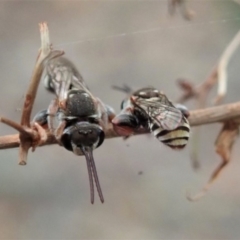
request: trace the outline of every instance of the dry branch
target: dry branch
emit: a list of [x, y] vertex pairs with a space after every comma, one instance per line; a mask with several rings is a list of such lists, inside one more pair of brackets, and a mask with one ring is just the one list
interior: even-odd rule
[[[197, 199], [205, 194], [211, 184], [230, 160], [232, 147], [238, 134], [240, 119], [240, 102], [233, 103], [209, 108], [204, 108], [206, 101], [207, 95], [216, 82], [221, 72], [227, 65], [226, 61], [221, 66], [221, 60], [219, 66], [215, 67], [207, 79], [200, 85], [195, 88], [189, 81], [180, 81], [180, 85], [184, 91], [184, 94], [178, 102], [182, 102], [194, 97], [198, 99], [198, 109], [190, 112], [189, 122], [192, 127], [202, 125], [219, 122], [223, 123], [223, 128], [218, 137], [216, 143], [216, 151], [222, 158], [222, 162], [213, 174], [208, 183], [199, 194], [194, 197], [189, 197], [189, 199], [193, 200]], [[28, 151], [31, 147], [34, 152], [36, 147], [58, 143], [55, 137], [48, 129], [45, 129], [36, 123], [31, 123], [30, 120], [32, 109], [41, 77], [44, 68], [44, 64], [48, 61], [63, 54], [63, 52], [57, 51], [53, 51], [51, 48], [47, 23], [40, 24], [41, 42], [41, 46], [30, 84], [26, 94], [21, 120], [20, 124], [6, 118], [0, 116], [0, 122], [1, 122], [13, 128], [19, 132], [19, 134], [12, 135], [0, 136], [0, 149], [6, 149], [19, 147], [19, 165], [25, 165], [26, 163]], [[240, 36], [236, 35], [238, 40], [234, 41], [233, 47], [227, 50], [227, 54], [223, 54], [224, 58], [228, 62], [230, 57], [236, 48], [240, 40]], [[120, 137], [113, 130], [111, 123], [110, 122], [105, 134], [107, 138]], [[173, 0], [172, 4], [185, 4], [185, 0]], [[149, 133], [148, 131], [140, 131], [135, 133], [137, 134]], [[125, 88], [120, 90], [129, 91], [129, 89]]]
[[215, 151], [220, 155], [222, 159], [221, 163], [217, 167], [212, 174], [209, 180], [205, 186], [204, 186], [200, 192], [193, 196], [188, 195], [187, 197], [189, 201], [194, 201], [198, 200], [204, 196], [208, 191], [212, 185], [219, 176], [223, 171], [223, 169], [227, 166], [231, 159], [232, 148], [239, 134], [239, 123], [229, 120], [231, 121], [228, 121], [224, 122], [223, 126], [216, 140], [215, 145]]
[[[203, 109], [198, 110], [190, 111], [190, 115], [189, 120], [191, 126], [196, 126], [214, 123], [227, 121], [230, 120], [240, 119], [240, 102], [236, 102], [238, 103], [233, 103], [214, 107]], [[14, 148], [19, 146], [19, 134], [14, 134], [16, 135], [12, 135], [0, 136], [0, 149]], [[49, 133], [48, 133], [46, 142], [41, 144], [40, 145], [40, 146], [57, 143], [55, 137]], [[120, 137], [113, 130], [111, 125], [109, 125], [109, 126], [106, 133], [106, 138]], [[38, 135], [37, 131], [32, 130], [34, 134]]]
[[239, 31], [229, 45], [228, 45], [220, 59], [218, 66], [218, 93], [216, 98], [214, 101], [215, 104], [218, 104], [225, 96], [227, 89], [227, 79], [228, 81], [227, 72], [227, 68], [231, 58], [240, 44], [240, 31]]
[[[52, 51], [50, 41], [48, 27], [46, 23], [40, 23], [39, 26], [40, 30], [41, 42], [41, 47], [39, 51], [36, 63], [34, 68], [33, 75], [30, 82], [25, 98], [21, 119], [21, 123], [19, 124], [9, 119], [1, 117], [0, 121], [19, 131], [18, 144], [20, 146], [19, 151], [19, 165], [26, 165], [28, 151], [32, 146], [33, 150], [39, 143], [37, 142], [41, 141], [41, 135], [33, 129], [31, 127], [30, 119], [33, 106], [36, 96], [38, 87], [44, 67], [44, 63], [50, 59], [54, 58], [63, 54], [63, 52], [59, 51]], [[16, 137], [13, 138], [16, 139]], [[9, 141], [9, 139], [6, 140]]]
[[[214, 104], [219, 104], [224, 98], [227, 91], [227, 80], [228, 82], [227, 73], [227, 68], [231, 58], [239, 45], [240, 45], [240, 30], [226, 48], [221, 57], [219, 61], [210, 74], [200, 85], [194, 86], [190, 81], [183, 79], [178, 80], [179, 85], [184, 92], [183, 94], [177, 102], [184, 102], [192, 98], [195, 98], [197, 102], [197, 108], [203, 108], [206, 106], [208, 94], [215, 84], [218, 82], [218, 90], [217, 95], [214, 100]], [[200, 128], [197, 128], [192, 135], [192, 143], [191, 158], [194, 169], [198, 169], [200, 164], [198, 158], [199, 145], [200, 133]]]

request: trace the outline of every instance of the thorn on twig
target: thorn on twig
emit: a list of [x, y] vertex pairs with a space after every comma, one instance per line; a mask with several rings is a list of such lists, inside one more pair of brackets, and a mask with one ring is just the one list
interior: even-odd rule
[[213, 99], [213, 104], [216, 105], [220, 104], [223, 100], [225, 96], [225, 94], [218, 94], [214, 100]]
[[33, 128], [35, 128], [37, 130], [39, 137], [35, 142], [32, 142], [32, 152], [34, 152], [37, 146], [44, 144], [47, 140], [47, 136], [48, 137], [46, 129], [45, 129], [36, 122], [33, 123]]
[[177, 79], [177, 83], [180, 88], [184, 91], [183, 95], [181, 96], [177, 102], [182, 103], [187, 100], [194, 97], [197, 97], [197, 93], [198, 94], [195, 87], [190, 81], [186, 79], [180, 78], [181, 79]]
[[0, 117], [0, 122], [1, 122], [13, 128], [19, 132], [19, 133], [23, 135], [31, 138], [32, 136], [32, 134], [28, 131], [21, 125], [16, 122], [13, 121], [4, 117]]
[[20, 141], [19, 156], [19, 165], [22, 165], [23, 166], [27, 164], [27, 158], [28, 152], [31, 146], [31, 141], [26, 141], [26, 139], [21, 139], [21, 138], [20, 136]]
[[222, 172], [225, 167], [227, 166], [231, 159], [232, 148], [238, 135], [239, 135], [239, 124], [232, 121], [228, 121], [224, 123], [223, 127], [220, 132], [215, 143], [215, 151], [221, 156], [222, 160], [220, 164], [215, 170], [211, 176], [208, 182], [202, 189], [199, 193], [194, 196], [189, 195], [188, 194], [187, 199], [191, 201], [196, 201], [203, 197], [205, 195], [212, 185]]
[[41, 145], [48, 140], [47, 131], [36, 123], [31, 127], [30, 119], [33, 106], [36, 96], [38, 87], [44, 67], [45, 62], [54, 58], [62, 55], [64, 53], [61, 51], [53, 51], [50, 42], [49, 32], [48, 27], [46, 22], [44, 22], [39, 24], [40, 33], [41, 41], [41, 47], [39, 51], [33, 73], [28, 89], [26, 93], [25, 98], [21, 119], [21, 125], [11, 120], [4, 118], [5, 117], [0, 118], [1, 122], [15, 129], [19, 132], [19, 142], [20, 140], [19, 149], [19, 165], [26, 165], [28, 152], [30, 148], [34, 151], [37, 146]]
[[25, 99], [24, 104], [21, 120], [21, 125], [28, 127], [30, 127], [30, 124], [31, 114], [33, 106], [36, 96], [38, 87], [44, 67], [44, 63], [49, 60], [62, 55], [64, 53], [61, 51], [56, 50], [52, 51], [50, 45], [49, 33], [48, 28], [46, 23], [40, 23], [39, 26], [40, 26], [41, 46], [34, 69], [32, 77], [27, 91], [25, 95]]
[[[217, 67], [214, 67], [210, 74], [206, 79], [204, 82], [197, 86], [194, 86], [189, 80], [183, 79], [179, 79], [177, 82], [180, 87], [184, 92], [182, 96], [178, 99], [178, 102], [184, 102], [192, 98], [195, 98], [197, 102], [197, 108], [200, 109], [205, 107], [206, 106], [207, 96], [210, 91], [217, 81], [218, 74], [217, 69]], [[190, 156], [191, 158], [192, 165], [195, 170], [199, 168], [200, 168], [199, 156], [200, 134], [200, 128], [197, 128], [192, 134], [192, 147]]]
[[187, 91], [185, 92], [195, 93], [194, 87], [193, 83], [192, 83], [188, 80], [183, 78], [179, 78], [177, 81], [177, 82], [182, 90]]

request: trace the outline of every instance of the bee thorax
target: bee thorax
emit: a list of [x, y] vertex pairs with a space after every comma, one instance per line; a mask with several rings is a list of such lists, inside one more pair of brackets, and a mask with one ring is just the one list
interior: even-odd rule
[[74, 91], [74, 93], [70, 93], [68, 99], [67, 97], [66, 106], [66, 115], [71, 116], [75, 116], [82, 117], [94, 115], [96, 114], [96, 108], [94, 102], [90, 96], [86, 93], [83, 91]]

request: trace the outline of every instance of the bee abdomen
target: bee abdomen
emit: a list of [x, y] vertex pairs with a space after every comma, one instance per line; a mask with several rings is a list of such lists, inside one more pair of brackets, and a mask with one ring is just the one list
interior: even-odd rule
[[190, 129], [187, 121], [186, 119], [186, 123], [184, 120], [184, 123], [175, 129], [173, 130], [166, 130], [159, 127], [155, 124], [151, 125], [150, 128], [156, 138], [164, 144], [174, 149], [181, 149], [185, 147], [188, 141], [190, 133]]
[[163, 140], [161, 142], [174, 149], [181, 149], [185, 147], [188, 141], [189, 137], [178, 137], [174, 138], [165, 140]]

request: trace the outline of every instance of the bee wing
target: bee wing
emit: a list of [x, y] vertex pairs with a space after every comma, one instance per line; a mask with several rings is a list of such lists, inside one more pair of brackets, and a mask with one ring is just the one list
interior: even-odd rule
[[81, 75], [79, 76], [78, 76], [74, 74], [72, 76], [72, 86], [77, 89], [82, 89], [88, 91], [89, 91], [89, 89], [82, 77]]
[[66, 66], [62, 64], [59, 64], [59, 62], [50, 61], [46, 67], [48, 76], [50, 77], [50, 82], [55, 93], [58, 96], [59, 100], [63, 100], [66, 98], [66, 94], [67, 92], [70, 88], [72, 80], [72, 73], [70, 69]]
[[182, 113], [180, 110], [170, 106], [163, 105], [159, 105], [158, 107], [155, 106], [151, 108], [149, 114], [153, 120], [153, 121], [159, 125], [164, 129], [169, 130], [173, 130], [177, 128], [178, 127], [182, 120]]
[[173, 130], [177, 128], [181, 122], [182, 118], [182, 112], [178, 109], [174, 107], [170, 101], [169, 102], [167, 98], [164, 98], [164, 101], [158, 98], [144, 99], [140, 98], [142, 99], [137, 99], [135, 100], [135, 104], [145, 111], [150, 118], [159, 126], [160, 126], [164, 129], [169, 130]]
[[53, 88], [55, 93], [58, 97], [60, 101], [65, 99], [67, 97], [67, 93], [71, 88], [82, 89], [88, 92], [89, 94], [89, 92], [88, 88], [81, 75], [75, 66], [71, 61], [66, 58], [62, 57], [58, 57], [60, 58], [53, 59], [48, 62], [46, 67], [47, 73], [47, 74], [50, 79], [51, 88]]

